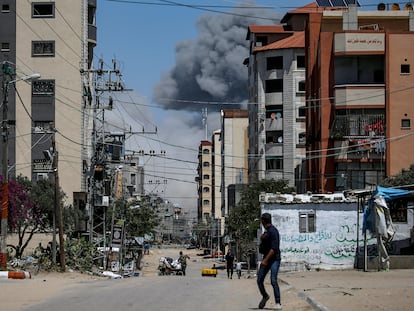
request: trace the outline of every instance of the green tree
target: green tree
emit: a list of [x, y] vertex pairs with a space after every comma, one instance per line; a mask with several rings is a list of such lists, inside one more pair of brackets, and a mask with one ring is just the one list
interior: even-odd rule
[[294, 189], [288, 186], [288, 180], [276, 180], [272, 179], [270, 180], [262, 180], [249, 185], [241, 194], [241, 199], [233, 210], [230, 211], [226, 224], [228, 225], [228, 229], [233, 241], [236, 243], [236, 255], [238, 258], [243, 257], [247, 260], [250, 255], [255, 253], [255, 247], [254, 240], [256, 237], [256, 233], [260, 226], [260, 209], [259, 196], [261, 192], [270, 193], [290, 193], [294, 191]]
[[128, 236], [143, 236], [146, 234], [154, 233], [154, 228], [158, 225], [160, 220], [157, 214], [156, 208], [150, 203], [149, 197], [145, 197], [140, 200], [135, 199], [126, 203], [124, 200], [118, 200], [114, 202], [115, 206], [115, 215], [114, 215], [116, 219], [124, 219], [126, 232]]
[[388, 187], [394, 187], [414, 184], [414, 164], [412, 164], [408, 170], [404, 169], [398, 174], [394, 176], [386, 178], [381, 182], [381, 186]]

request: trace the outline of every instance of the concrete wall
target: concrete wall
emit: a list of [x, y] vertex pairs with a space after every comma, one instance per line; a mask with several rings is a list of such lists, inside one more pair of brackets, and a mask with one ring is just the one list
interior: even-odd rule
[[[272, 215], [272, 223], [278, 228], [280, 235], [280, 245], [282, 256], [282, 266], [288, 270], [302, 270], [308, 268], [335, 269], [353, 269], [358, 248], [362, 257], [363, 255], [364, 238], [362, 231], [363, 213], [357, 214], [357, 203], [303, 203], [299, 204], [261, 203], [261, 213], [267, 212]], [[299, 212], [314, 212], [316, 221], [315, 232], [299, 233]], [[410, 238], [410, 229], [413, 225], [410, 217], [407, 224], [394, 224], [396, 231], [393, 242], [397, 245], [401, 241], [405, 241]], [[367, 243], [369, 249], [368, 256], [370, 261], [376, 262], [376, 238], [368, 235]], [[397, 260], [393, 260], [390, 267], [399, 266]]]

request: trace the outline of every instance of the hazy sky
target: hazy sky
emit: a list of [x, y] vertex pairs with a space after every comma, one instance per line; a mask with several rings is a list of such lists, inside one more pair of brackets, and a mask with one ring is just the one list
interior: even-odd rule
[[[108, 120], [120, 129], [149, 132], [145, 134], [127, 136], [127, 150], [143, 150], [148, 153], [153, 150], [158, 154], [166, 152], [164, 157], [143, 157], [141, 164], [145, 165], [148, 180], [153, 182], [145, 187], [147, 192], [155, 192], [186, 209], [195, 211], [197, 204], [197, 185], [194, 179], [196, 175], [198, 146], [201, 140], [206, 139], [206, 132], [202, 117], [202, 109], [207, 108], [207, 140], [211, 139], [212, 132], [220, 126], [219, 109], [242, 107], [247, 95], [247, 69], [242, 62], [248, 55], [246, 35], [248, 24], [278, 24], [279, 19], [288, 11], [312, 2], [301, 0], [282, 1], [270, 0], [245, 1], [219, 0], [181, 0], [173, 1], [151, 0], [99, 0], [97, 11], [98, 44], [95, 50], [95, 59], [101, 58], [111, 67], [113, 58], [117, 59], [117, 67], [121, 70], [126, 87], [134, 92], [111, 94], [115, 99], [113, 111], [107, 115]], [[374, 0], [369, 4], [375, 4], [379, 2]]]

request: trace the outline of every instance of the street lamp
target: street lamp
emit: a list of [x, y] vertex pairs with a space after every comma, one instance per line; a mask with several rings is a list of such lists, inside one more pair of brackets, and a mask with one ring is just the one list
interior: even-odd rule
[[2, 176], [3, 174], [2, 189], [1, 214], [1, 231], [0, 254], [0, 270], [7, 270], [7, 235], [8, 213], [8, 137], [8, 95], [9, 85], [21, 81], [28, 81], [40, 78], [40, 74], [35, 73], [12, 80], [10, 79], [14, 73], [8, 62], [3, 62], [2, 65], [3, 78], [2, 82], [3, 100], [2, 137], [3, 142], [2, 147], [3, 151], [2, 156]]

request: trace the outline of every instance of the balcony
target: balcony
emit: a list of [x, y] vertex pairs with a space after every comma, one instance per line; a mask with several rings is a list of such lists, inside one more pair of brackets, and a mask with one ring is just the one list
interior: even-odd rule
[[88, 25], [88, 41], [92, 43], [94, 43], [94, 45], [96, 45], [97, 39], [97, 27], [95, 25], [89, 24]]
[[361, 107], [380, 106], [385, 106], [385, 89], [384, 85], [337, 85], [334, 90], [335, 98], [335, 106], [345, 106], [351, 108], [356, 106]]
[[341, 141], [334, 141], [335, 153], [335, 159], [340, 161], [355, 160], [365, 161], [372, 160], [384, 160], [385, 158], [386, 144], [384, 138], [380, 138], [374, 137], [376, 138], [353, 139], [349, 139]]
[[270, 118], [266, 118], [265, 125], [265, 130], [268, 131], [282, 131], [283, 129], [283, 118], [276, 118], [274, 119]]
[[283, 144], [281, 143], [268, 143], [265, 145], [265, 149], [266, 155], [279, 156], [283, 155]]
[[336, 115], [331, 129], [331, 138], [334, 139], [340, 140], [344, 138], [368, 138], [380, 138], [384, 137], [385, 133], [385, 114], [350, 114], [348, 115]]

